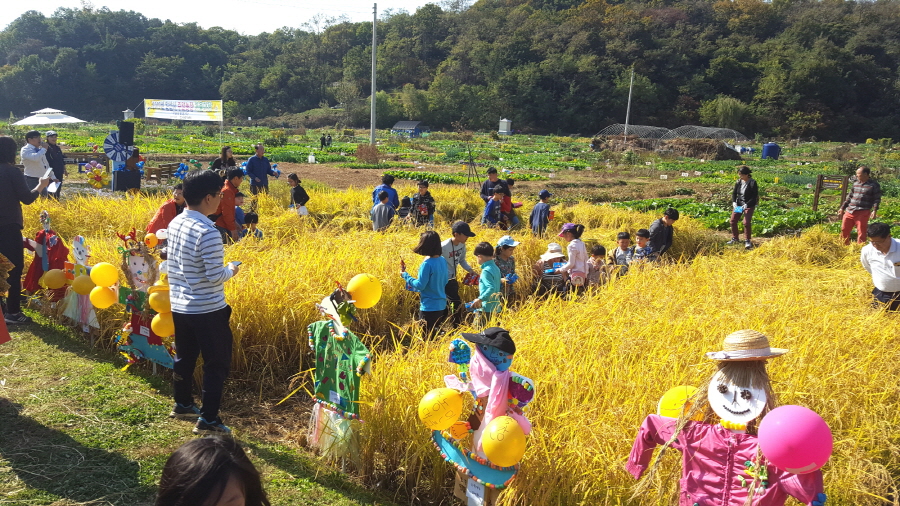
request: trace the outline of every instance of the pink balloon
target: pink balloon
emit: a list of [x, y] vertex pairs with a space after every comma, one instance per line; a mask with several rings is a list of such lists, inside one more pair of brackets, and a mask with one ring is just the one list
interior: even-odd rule
[[776, 467], [793, 474], [805, 474], [820, 469], [830, 458], [833, 448], [833, 437], [827, 423], [816, 412], [801, 406], [787, 405], [778, 407], [766, 415], [760, 423], [758, 431], [759, 445], [763, 454], [770, 463]]

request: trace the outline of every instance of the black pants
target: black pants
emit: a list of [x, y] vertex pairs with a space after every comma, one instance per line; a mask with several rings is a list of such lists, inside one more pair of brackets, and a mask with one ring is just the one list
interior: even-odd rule
[[431, 338], [446, 318], [447, 310], [433, 311], [420, 311], [420, 319], [425, 320], [425, 339]]
[[204, 361], [201, 416], [208, 421], [214, 421], [218, 415], [225, 381], [229, 374], [232, 356], [233, 338], [229, 323], [232, 310], [229, 305], [219, 310], [202, 314], [185, 314], [173, 312], [173, 317], [175, 328], [175, 344], [174, 379], [173, 386], [175, 402], [186, 406], [193, 402], [193, 375], [198, 357], [202, 355]]
[[9, 273], [8, 282], [10, 286], [6, 303], [8, 313], [13, 314], [21, 311], [20, 305], [22, 288], [22, 276], [24, 264], [24, 252], [21, 229], [16, 225], [0, 226], [0, 254], [4, 255], [14, 266]]
[[458, 326], [462, 323], [465, 309], [459, 294], [459, 284], [456, 278], [449, 280], [445, 287], [445, 292], [447, 300], [447, 305], [448, 319], [453, 325]]
[[885, 292], [878, 289], [874, 288], [872, 292], [874, 299], [873, 305], [878, 306], [884, 305], [888, 311], [896, 311], [900, 310], [900, 292]]
[[259, 193], [268, 193], [269, 189], [268, 188], [268, 183], [262, 184], [257, 184], [251, 183], [250, 188], [251, 194], [255, 195]]

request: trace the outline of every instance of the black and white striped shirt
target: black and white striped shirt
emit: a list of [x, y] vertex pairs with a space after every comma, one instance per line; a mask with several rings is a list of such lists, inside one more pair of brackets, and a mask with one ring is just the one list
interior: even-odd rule
[[234, 273], [224, 265], [224, 253], [222, 236], [208, 218], [197, 211], [186, 210], [173, 219], [167, 230], [168, 274], [172, 312], [186, 314], [198, 314], [209, 313], [226, 307], [224, 282], [231, 278]]

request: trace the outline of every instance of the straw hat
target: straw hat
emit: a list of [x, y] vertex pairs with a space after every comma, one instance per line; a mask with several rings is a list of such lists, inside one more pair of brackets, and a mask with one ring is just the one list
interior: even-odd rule
[[764, 360], [782, 355], [790, 351], [786, 349], [774, 348], [769, 347], [769, 340], [767, 336], [759, 332], [752, 330], [739, 330], [725, 337], [722, 351], [706, 353], [707, 358], [720, 361], [749, 361]]
[[559, 244], [554, 242], [549, 244], [546, 252], [540, 256], [540, 260], [545, 262], [556, 258], [564, 257], [562, 248]]

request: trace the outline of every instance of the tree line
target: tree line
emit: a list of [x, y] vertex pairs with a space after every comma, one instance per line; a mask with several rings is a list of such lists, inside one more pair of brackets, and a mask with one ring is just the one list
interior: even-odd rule
[[[624, 122], [632, 69], [635, 77], [630, 123], [672, 127], [688, 124], [728, 127], [752, 135], [851, 140], [900, 136], [900, 74], [900, 0], [856, 1], [760, 0], [480, 0], [469, 7], [464, 0], [445, 0], [441, 5], [429, 4], [412, 13], [387, 11], [377, 23], [377, 101], [380, 129], [404, 119], [421, 120], [435, 129], [495, 129], [501, 116], [512, 120], [515, 129], [533, 132], [592, 135], [609, 124]], [[148, 18], [136, 12], [88, 8], [60, 8], [50, 17], [29, 10], [0, 33], [0, 112], [22, 116], [34, 109], [52, 106], [84, 118], [108, 121], [145, 98], [226, 100], [226, 115], [234, 118], [283, 116], [301, 124], [325, 110], [344, 126], [368, 126], [372, 23], [329, 20], [252, 36], [216, 27], [203, 29], [195, 23], [181, 24]]]

